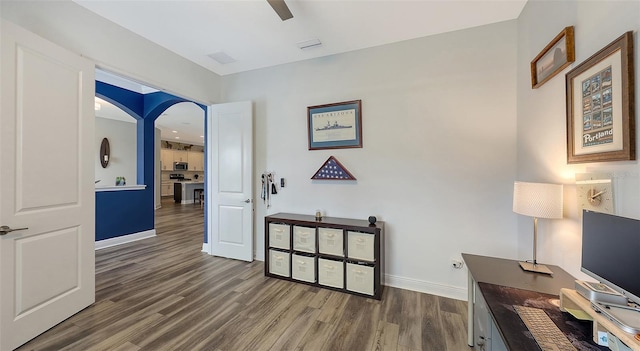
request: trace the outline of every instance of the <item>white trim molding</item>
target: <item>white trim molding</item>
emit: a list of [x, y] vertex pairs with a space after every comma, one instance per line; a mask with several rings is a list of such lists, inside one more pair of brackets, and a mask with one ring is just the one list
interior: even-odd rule
[[109, 186], [97, 187], [95, 188], [95, 192], [117, 191], [140, 190], [144, 190], [146, 187], [146, 185], [131, 185], [127, 186]]
[[136, 241], [156, 236], [156, 230], [154, 229], [145, 231], [131, 234], [97, 241], [95, 243], [95, 250], [98, 250], [127, 243]]
[[385, 275], [384, 285], [398, 288], [420, 292], [466, 301], [468, 296], [466, 288], [454, 287], [415, 279], [386, 274]]
[[[467, 288], [463, 288], [450, 286], [404, 277], [386, 274], [385, 273], [382, 285], [392, 287], [419, 292], [450, 298], [463, 301], [467, 301], [468, 297]], [[257, 261], [264, 261], [264, 257], [253, 257]], [[203, 246], [203, 251], [206, 252], [206, 243]]]

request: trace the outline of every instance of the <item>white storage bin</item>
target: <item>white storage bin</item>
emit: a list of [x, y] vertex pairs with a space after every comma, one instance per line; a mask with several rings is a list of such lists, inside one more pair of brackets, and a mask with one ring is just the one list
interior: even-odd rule
[[343, 229], [323, 228], [318, 228], [318, 237], [319, 245], [318, 249], [320, 253], [338, 256], [344, 256], [343, 243]]
[[315, 257], [304, 256], [293, 254], [292, 257], [292, 278], [302, 281], [316, 283], [315, 264]]
[[290, 277], [290, 254], [286, 252], [282, 252], [274, 250], [269, 250], [270, 257], [269, 258], [269, 272], [273, 274]]
[[347, 290], [358, 292], [363, 294], [372, 295], [374, 294], [374, 268], [372, 267], [347, 263]]
[[318, 283], [322, 285], [338, 288], [344, 288], [344, 275], [343, 262], [318, 258]]
[[269, 247], [272, 247], [286, 249], [290, 249], [290, 226], [285, 224], [269, 223]]
[[354, 232], [348, 231], [348, 257], [350, 258], [364, 260], [374, 262], [374, 243], [375, 235], [366, 233]]
[[316, 252], [315, 246], [315, 228], [304, 227], [298, 226], [293, 226], [293, 236], [294, 240], [293, 245], [293, 249], [299, 251], [314, 253]]

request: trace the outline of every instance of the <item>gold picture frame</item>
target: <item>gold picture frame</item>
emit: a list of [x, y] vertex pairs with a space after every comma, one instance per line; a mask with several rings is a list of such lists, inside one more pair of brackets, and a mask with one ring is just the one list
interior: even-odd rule
[[575, 50], [574, 27], [570, 26], [563, 29], [531, 62], [531, 77], [532, 89], [536, 89], [556, 75], [565, 68], [575, 61]]
[[635, 160], [635, 132], [634, 83], [633, 32], [629, 31], [599, 51], [566, 74], [567, 121], [567, 160], [568, 164], [577, 163]]

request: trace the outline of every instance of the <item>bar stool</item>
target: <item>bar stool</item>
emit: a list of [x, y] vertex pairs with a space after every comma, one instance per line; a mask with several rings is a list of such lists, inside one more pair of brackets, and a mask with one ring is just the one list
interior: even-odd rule
[[194, 189], [193, 197], [194, 201], [194, 205], [196, 202], [196, 198], [198, 201], [198, 202], [202, 208], [204, 197], [204, 189], [200, 188], [196, 189]]

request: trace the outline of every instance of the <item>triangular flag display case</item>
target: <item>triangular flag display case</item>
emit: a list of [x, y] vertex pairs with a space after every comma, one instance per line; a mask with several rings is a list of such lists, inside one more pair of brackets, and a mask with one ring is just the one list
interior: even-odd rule
[[356, 178], [337, 160], [334, 156], [330, 156], [318, 170], [311, 178], [313, 180], [356, 180]]

